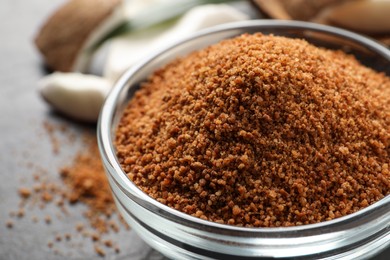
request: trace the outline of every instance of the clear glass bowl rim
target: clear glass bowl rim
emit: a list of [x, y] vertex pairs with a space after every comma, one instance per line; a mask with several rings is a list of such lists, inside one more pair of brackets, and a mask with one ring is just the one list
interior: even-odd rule
[[144, 66], [163, 53], [193, 39], [218, 32], [236, 29], [257, 28], [264, 29], [282, 28], [296, 30], [306, 30], [328, 34], [343, 38], [359, 44], [376, 53], [390, 62], [390, 51], [384, 46], [366, 37], [346, 30], [324, 25], [316, 24], [307, 22], [275, 20], [249, 20], [251, 21], [236, 22], [213, 27], [194, 34], [165, 48], [156, 51], [143, 60], [126, 71], [116, 83], [106, 99], [99, 118], [98, 125], [98, 141], [100, 153], [102, 157], [103, 163], [108, 173], [119, 188], [141, 206], [154, 213], [182, 224], [194, 227], [198, 225], [211, 231], [234, 233], [238, 236], [252, 236], [258, 232], [267, 237], [287, 237], [294, 236], [298, 232], [303, 232], [308, 234], [321, 232], [321, 230], [338, 229], [340, 224], [352, 221], [359, 221], [367, 215], [367, 213], [386, 207], [390, 204], [390, 195], [371, 205], [355, 213], [336, 219], [319, 223], [299, 226], [288, 227], [256, 228], [240, 227], [216, 223], [204, 220], [194, 217], [173, 209], [156, 201], [143, 192], [135, 185], [130, 181], [121, 167], [116, 157], [113, 142], [114, 119], [116, 112], [118, 101], [123, 90], [132, 76], [142, 69]]

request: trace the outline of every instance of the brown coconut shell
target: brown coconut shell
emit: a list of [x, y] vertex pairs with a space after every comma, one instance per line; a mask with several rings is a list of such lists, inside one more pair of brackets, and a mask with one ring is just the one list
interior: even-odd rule
[[325, 8], [332, 6], [332, 5], [347, 1], [354, 1], [352, 0], [253, 0], [254, 4], [259, 7], [260, 11], [267, 15], [271, 18], [276, 19], [282, 19], [297, 20], [308, 21], [315, 17], [319, 13]]
[[[322, 11], [333, 6], [352, 1], [358, 1], [356, 0], [251, 0], [259, 9], [262, 13], [270, 18], [274, 19], [293, 20], [297, 20], [308, 21], [330, 25], [339, 26], [338, 24], [334, 24], [330, 21], [323, 19], [319, 16]], [[388, 46], [390, 46], [390, 34], [388, 35], [368, 33], [363, 31], [355, 31], [359, 33], [365, 34], [379, 41]], [[344, 29], [350, 29], [349, 27]]]
[[75, 70], [75, 63], [78, 56], [84, 47], [86, 42], [93, 32], [109, 17], [113, 14], [116, 9], [122, 2], [122, 0], [70, 0], [53, 13], [46, 21], [41, 28], [35, 38], [35, 44], [43, 56], [47, 66], [53, 70], [67, 72]]

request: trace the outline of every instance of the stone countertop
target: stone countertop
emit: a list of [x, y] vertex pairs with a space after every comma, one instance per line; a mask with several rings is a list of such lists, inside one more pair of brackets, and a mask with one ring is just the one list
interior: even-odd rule
[[[52, 112], [39, 95], [37, 82], [43, 75], [47, 74], [40, 57], [33, 43], [34, 36], [46, 17], [61, 4], [64, 0], [36, 0], [32, 1], [12, 0], [1, 0], [0, 5], [0, 31], [2, 35], [0, 42], [0, 110], [2, 114], [0, 124], [0, 162], [2, 166], [0, 186], [0, 260], [86, 259], [153, 259], [157, 260], [166, 259], [161, 254], [152, 249], [131, 230], [108, 235], [107, 238], [111, 238], [119, 244], [120, 253], [115, 253], [113, 249], [105, 249], [106, 256], [102, 258], [96, 254], [91, 239], [86, 239], [80, 234], [75, 231], [75, 223], [88, 223], [81, 213], [85, 210], [85, 205], [79, 204], [68, 207], [69, 215], [57, 217], [59, 208], [49, 203], [43, 210], [36, 206], [25, 206], [25, 216], [21, 218], [11, 217], [10, 213], [18, 210], [18, 205], [21, 201], [17, 191], [21, 187], [30, 187], [34, 184], [33, 175], [36, 171], [45, 171], [48, 179], [61, 185], [61, 181], [59, 177], [59, 168], [70, 164], [73, 157], [79, 148], [77, 144], [60, 146], [58, 154], [53, 153], [53, 142], [43, 126], [45, 122], [54, 125], [68, 125], [68, 132], [77, 136], [85, 131], [94, 131], [94, 126], [76, 124]], [[55, 242], [56, 235], [69, 233], [73, 236], [70, 241]], [[66, 144], [68, 137], [62, 136], [59, 131], [55, 136], [61, 144]], [[51, 216], [51, 224], [44, 223], [45, 216]], [[5, 227], [10, 220], [14, 223], [12, 228]], [[49, 241], [54, 241], [53, 249], [48, 247]]]

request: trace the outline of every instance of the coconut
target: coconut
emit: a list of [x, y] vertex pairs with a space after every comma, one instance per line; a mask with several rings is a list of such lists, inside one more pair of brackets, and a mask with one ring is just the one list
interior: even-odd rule
[[38, 83], [40, 92], [45, 101], [51, 105], [56, 111], [73, 119], [84, 122], [96, 122], [101, 108], [106, 96], [111, 88], [112, 83], [106, 79], [97, 76], [78, 73], [68, 73], [56, 72], [42, 78]]
[[[112, 40], [108, 50], [107, 60], [103, 75], [107, 78], [113, 81], [117, 80], [124, 71], [135, 63], [155, 50], [178, 40], [195, 32], [208, 27], [229, 22], [237, 21], [248, 20], [249, 16], [233, 7], [225, 4], [208, 4], [195, 7], [188, 11], [173, 25], [169, 25], [161, 30], [161, 24], [159, 28], [149, 28], [147, 30], [133, 34], [127, 34]], [[125, 60], [121, 57], [127, 57]]]
[[271, 18], [276, 19], [298, 20], [309, 21], [336, 26], [362, 33], [377, 39], [385, 44], [390, 45], [390, 24], [388, 16], [390, 13], [390, 0], [320, 0], [316, 1], [308, 0], [253, 0], [254, 4], [259, 7], [260, 11]]
[[384, 34], [388, 33], [390, 37], [390, 0], [359, 0], [361, 1], [345, 2], [332, 8], [324, 14], [326, 20], [335, 25], [368, 34]]
[[265, 0], [252, 0], [261, 10], [264, 13], [270, 17], [276, 19], [301, 20], [305, 21], [309, 21], [316, 17], [321, 11], [334, 5], [340, 4], [341, 2], [350, 1], [352, 0], [315, 0], [317, 1], [309, 0], [271, 0], [273, 1]]
[[91, 47], [105, 35], [125, 20], [124, 4], [122, 0], [70, 0], [53, 13], [42, 26], [35, 39], [35, 44], [44, 57], [45, 62], [49, 68], [58, 71], [66, 72], [75, 71], [84, 72], [87, 68], [92, 54]]

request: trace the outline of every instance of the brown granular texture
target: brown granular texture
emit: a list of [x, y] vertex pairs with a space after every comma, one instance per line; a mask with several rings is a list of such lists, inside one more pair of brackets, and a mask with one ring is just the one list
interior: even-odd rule
[[116, 211], [113, 198], [111, 192], [108, 181], [106, 177], [101, 159], [99, 153], [96, 138], [85, 138], [84, 143], [87, 148], [86, 151], [78, 153], [70, 166], [61, 169], [61, 176], [69, 188], [67, 195], [68, 201], [72, 203], [81, 202], [87, 204], [89, 209], [84, 215], [89, 219], [92, 226], [101, 232], [107, 232], [109, 228], [109, 222], [108, 218]]
[[[17, 211], [10, 211], [11, 220], [6, 223], [7, 227], [12, 228], [14, 221], [24, 217], [37, 207], [41, 211], [31, 217], [32, 223], [38, 223], [40, 219], [47, 224], [46, 228], [54, 228], [58, 226], [57, 221], [62, 221], [73, 213], [77, 208], [72, 209], [71, 205], [78, 203], [86, 204], [86, 209], [83, 213], [89, 223], [74, 223], [74, 233], [56, 234], [46, 246], [59, 253], [58, 248], [55, 248], [54, 242], [62, 243], [71, 248], [73, 246], [70, 242], [71, 238], [76, 241], [82, 237], [90, 238], [94, 246], [110, 248], [100, 239], [113, 233], [117, 233], [122, 229], [129, 229], [129, 227], [117, 213], [98, 150], [95, 132], [88, 129], [79, 136], [68, 130], [70, 125], [60, 124], [54, 124], [45, 120], [44, 125], [45, 133], [43, 137], [48, 137], [53, 147], [53, 156], [57, 156], [71, 144], [79, 143], [81, 147], [74, 156], [66, 161], [66, 166], [57, 170], [61, 175], [62, 179], [56, 179], [50, 178], [48, 169], [34, 162], [25, 162], [32, 178], [32, 182], [29, 187], [23, 186], [18, 189], [20, 200]], [[46, 214], [45, 208], [51, 205], [59, 207], [57, 214]], [[109, 250], [113, 253], [118, 253], [117, 244]]]
[[390, 193], [389, 155], [390, 151], [390, 80], [386, 76], [363, 66], [353, 57], [342, 52], [318, 48], [302, 40], [256, 34], [229, 39], [174, 61], [154, 73], [131, 100], [121, 119], [116, 132], [116, 145], [118, 158], [127, 175], [137, 186], [156, 200], [173, 208], [197, 217], [215, 222], [248, 227], [267, 227], [301, 225], [329, 220], [355, 212], [381, 199]]

